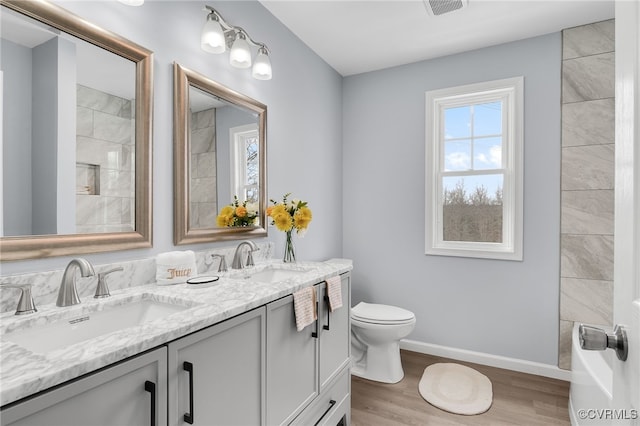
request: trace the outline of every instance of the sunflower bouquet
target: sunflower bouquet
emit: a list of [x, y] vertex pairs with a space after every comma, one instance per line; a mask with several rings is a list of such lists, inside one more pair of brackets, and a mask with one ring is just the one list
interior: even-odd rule
[[288, 197], [292, 194], [288, 193], [283, 196], [282, 202], [278, 202], [272, 199], [270, 200], [273, 205], [267, 207], [267, 215], [272, 218], [272, 223], [277, 229], [286, 233], [286, 240], [285, 247], [284, 262], [295, 262], [295, 251], [292, 240], [292, 233], [294, 229], [299, 236], [304, 236], [309, 224], [312, 219], [312, 212], [309, 208], [307, 202], [295, 199], [288, 200]]
[[219, 227], [242, 227], [253, 226], [258, 216], [258, 208], [256, 203], [245, 201], [241, 203], [238, 198], [234, 195], [234, 202], [222, 208], [217, 217], [216, 222]]

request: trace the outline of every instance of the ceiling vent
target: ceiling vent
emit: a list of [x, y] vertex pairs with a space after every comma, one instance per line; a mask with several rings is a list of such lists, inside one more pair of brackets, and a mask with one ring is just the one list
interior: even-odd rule
[[437, 16], [451, 12], [465, 8], [468, 4], [468, 0], [422, 0], [426, 8], [428, 13], [431, 15]]

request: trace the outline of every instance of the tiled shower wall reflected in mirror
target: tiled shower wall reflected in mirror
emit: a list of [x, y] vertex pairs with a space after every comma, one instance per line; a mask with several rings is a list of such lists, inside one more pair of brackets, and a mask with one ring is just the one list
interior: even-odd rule
[[76, 227], [77, 233], [125, 232], [134, 230], [135, 216], [135, 117], [134, 101], [129, 100], [77, 84], [76, 161], [77, 166], [76, 185]]
[[195, 112], [191, 114], [190, 126], [191, 130], [191, 175], [190, 198], [190, 227], [194, 229], [207, 229], [215, 227], [218, 209], [217, 200], [217, 166], [216, 137], [216, 107], [211, 109]]

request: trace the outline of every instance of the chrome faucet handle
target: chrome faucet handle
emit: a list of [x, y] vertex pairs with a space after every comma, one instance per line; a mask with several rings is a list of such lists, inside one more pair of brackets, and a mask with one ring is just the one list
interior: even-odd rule
[[95, 294], [94, 293], [94, 298], [102, 298], [109, 297], [110, 295], [109, 289], [106, 282], [106, 276], [114, 272], [125, 270], [123, 267], [117, 267], [106, 271], [98, 273], [98, 282]]
[[245, 266], [246, 267], [250, 267], [255, 265], [252, 253], [254, 252], [251, 250], [248, 251], [247, 260]]
[[211, 254], [211, 257], [215, 259], [216, 258], [220, 258], [219, 269], [218, 267], [218, 272], [227, 272], [228, 270], [228, 268], [226, 262], [225, 256], [220, 254], [214, 253], [215, 254]]
[[16, 315], [22, 315], [37, 312], [37, 310], [33, 299], [31, 290], [32, 284], [28, 283], [22, 284], [4, 284], [0, 285], [0, 287], [5, 288], [13, 288], [21, 290], [20, 296], [15, 314]]

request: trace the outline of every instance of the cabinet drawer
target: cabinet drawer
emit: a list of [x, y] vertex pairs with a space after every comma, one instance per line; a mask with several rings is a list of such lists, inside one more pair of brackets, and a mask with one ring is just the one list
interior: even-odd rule
[[123, 425], [167, 425], [165, 405], [167, 396], [166, 382], [167, 378], [167, 348], [161, 347], [55, 388], [4, 409], [0, 414], [2, 425], [52, 426]]
[[[347, 394], [342, 401], [336, 404], [331, 410], [318, 424], [318, 426], [350, 426], [350, 394]], [[344, 423], [340, 423], [344, 417]]]
[[[335, 426], [346, 413], [348, 418], [348, 411], [350, 398], [350, 372], [348, 368], [345, 368], [332, 384], [315, 399], [312, 404], [299, 415], [291, 424], [301, 426], [320, 425]], [[335, 423], [330, 423], [331, 419], [335, 419]]]

